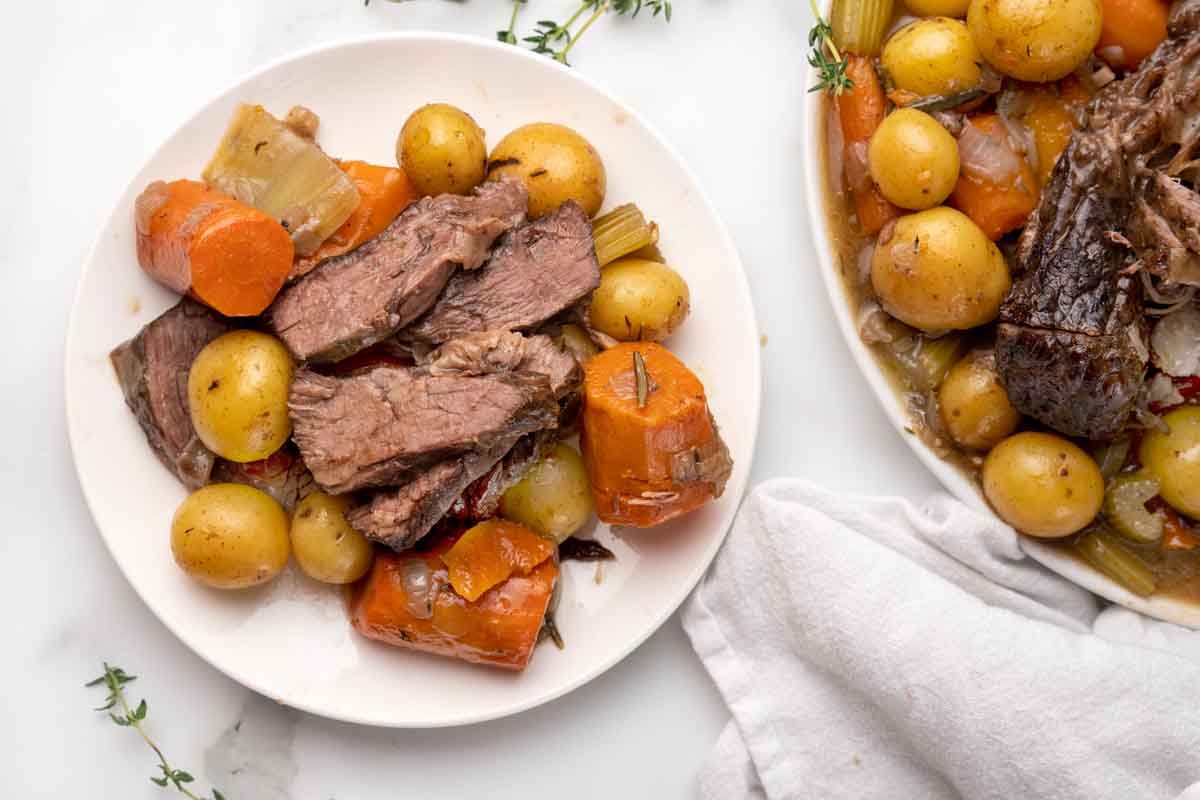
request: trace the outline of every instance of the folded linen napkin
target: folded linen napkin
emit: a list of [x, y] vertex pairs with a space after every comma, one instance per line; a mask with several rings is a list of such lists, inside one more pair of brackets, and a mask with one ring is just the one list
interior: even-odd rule
[[733, 714], [700, 778], [700, 796], [717, 800], [744, 798], [998, 798], [1200, 800], [1200, 635], [1120, 609], [1101, 610], [1096, 598], [1024, 557], [1014, 531], [946, 496], [935, 496], [919, 508], [901, 499], [839, 496], [802, 481], [778, 480], [761, 485], [747, 498], [716, 564], [684, 610], [683, 625]]

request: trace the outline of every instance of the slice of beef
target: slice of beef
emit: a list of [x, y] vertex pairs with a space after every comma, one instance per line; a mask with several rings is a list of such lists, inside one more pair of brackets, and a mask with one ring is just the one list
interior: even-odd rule
[[411, 478], [413, 471], [459, 455], [487, 450], [527, 433], [556, 426], [559, 408], [546, 375], [514, 370], [508, 364], [486, 363], [471, 371], [429, 367], [380, 367], [348, 377], [323, 376], [309, 369], [298, 370], [293, 381], [289, 403], [296, 444], [318, 483], [331, 492], [339, 493], [369, 487], [396, 485]]
[[211, 474], [212, 482], [228, 482], [244, 484], [262, 490], [271, 496], [290, 512], [299, 501], [316, 488], [314, 479], [293, 445], [289, 443], [266, 459], [245, 463], [237, 463], [218, 458]]
[[467, 335], [451, 341], [427, 354], [421, 362], [431, 374], [449, 374], [453, 373], [480, 374], [499, 371], [536, 373], [546, 376], [556, 397], [560, 399], [579, 388], [582, 377], [582, 371], [576, 358], [547, 336], [541, 335], [524, 336], [511, 331], [491, 331], [483, 333]]
[[1163, 189], [1156, 164], [1167, 163], [1180, 146], [1172, 132], [1180, 126], [1179, 116], [1191, 114], [1193, 139], [1196, 132], [1196, 59], [1200, 49], [1200, 0], [1182, 0], [1173, 7], [1169, 37], [1134, 74], [1106, 86], [1088, 108], [1083, 127], [1075, 133], [1058, 162], [1018, 246], [1018, 276], [1001, 309], [996, 348], [998, 369], [1012, 402], [1020, 411], [1066, 434], [1101, 440], [1117, 436], [1127, 423], [1144, 378], [1148, 357], [1139, 268], [1156, 269], [1155, 238], [1139, 220], [1161, 216]]
[[588, 295], [599, 285], [600, 273], [594, 250], [590, 221], [581, 206], [569, 200], [554, 213], [510, 231], [501, 241], [486, 264], [478, 270], [458, 273], [451, 278], [438, 302], [422, 317], [402, 332], [401, 337], [437, 345], [468, 333], [496, 330], [530, 330], [553, 317]]
[[299, 360], [337, 361], [387, 338], [432, 307], [453, 273], [460, 267], [474, 271], [486, 260], [489, 248], [501, 234], [524, 221], [528, 196], [521, 182], [507, 180], [486, 183], [476, 189], [473, 197], [448, 194], [422, 199], [408, 208], [380, 235], [347, 254], [329, 260], [282, 291], [266, 313], [267, 323]]
[[133, 338], [114, 349], [110, 356], [127, 405], [134, 413], [156, 455], [190, 490], [207, 484], [216, 456], [201, 443], [192, 426], [187, 397], [187, 378], [192, 362], [201, 349], [211, 341], [232, 328], [229, 322], [201, 304], [186, 298], [147, 325]]

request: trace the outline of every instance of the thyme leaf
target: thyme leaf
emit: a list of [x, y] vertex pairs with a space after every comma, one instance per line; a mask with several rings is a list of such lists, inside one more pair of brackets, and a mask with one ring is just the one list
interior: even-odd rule
[[810, 49], [808, 62], [818, 73], [819, 82], [808, 91], [825, 91], [832, 95], [837, 96], [853, 88], [853, 80], [847, 75], [848, 59], [837, 47], [834, 41], [832, 28], [820, 13], [815, 0], [808, 0], [816, 21], [809, 33], [808, 42]]

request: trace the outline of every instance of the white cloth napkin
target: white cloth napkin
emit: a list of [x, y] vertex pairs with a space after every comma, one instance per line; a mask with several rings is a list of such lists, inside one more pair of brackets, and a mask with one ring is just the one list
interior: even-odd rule
[[1200, 800], [1200, 635], [1120, 609], [1105, 610], [1091, 595], [1024, 557], [1014, 532], [946, 496], [935, 496], [920, 509], [901, 499], [840, 496], [804, 482], [776, 480], [761, 485], [747, 499], [717, 562], [684, 611], [683, 626], [733, 714], [700, 778], [700, 795], [713, 800], [808, 798], [928, 798]]

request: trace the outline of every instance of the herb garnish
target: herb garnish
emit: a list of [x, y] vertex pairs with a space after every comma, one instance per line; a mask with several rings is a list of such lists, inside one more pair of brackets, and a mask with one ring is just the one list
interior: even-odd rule
[[[654, 18], [661, 14], [668, 23], [672, 14], [672, 0], [581, 0], [578, 7], [562, 25], [553, 20], [538, 20], [532, 34], [521, 38], [535, 52], [549, 55], [561, 63], [569, 65], [568, 56], [571, 50], [593, 24], [606, 13], [611, 11], [617, 15], [635, 17], [646, 7]], [[511, 44], [518, 44], [514, 29], [520, 7], [526, 4], [527, 0], [512, 0], [513, 8], [508, 29], [497, 32], [497, 40]], [[582, 23], [578, 29], [573, 28], [582, 19]]]
[[832, 28], [819, 11], [815, 0], [808, 0], [816, 21], [809, 33], [808, 41], [810, 49], [808, 63], [818, 71], [819, 82], [808, 91], [826, 91], [832, 95], [837, 96], [853, 88], [853, 81], [846, 73], [848, 62], [834, 42]]
[[647, 404], [649, 392], [649, 379], [644, 360], [641, 353], [635, 350], [633, 353], [633, 361], [637, 395], [638, 408], [644, 408]]
[[[124, 685], [136, 680], [136, 676], [129, 675], [120, 667], [112, 666], [105, 662], [103, 675], [87, 683], [87, 687], [105, 686], [109, 692], [105, 704], [94, 710], [108, 712], [111, 719], [117, 726], [133, 728], [158, 757], [161, 776], [151, 776], [150, 780], [161, 787], [174, 786], [178, 793], [192, 800], [206, 800], [192, 792], [184, 785], [194, 782], [194, 777], [189, 772], [171, 767], [160, 748], [147, 734], [142, 724], [148, 714], [148, 706], [143, 698], [135, 709], [131, 709], [124, 694]], [[212, 800], [227, 800], [215, 787], [212, 791]]]

